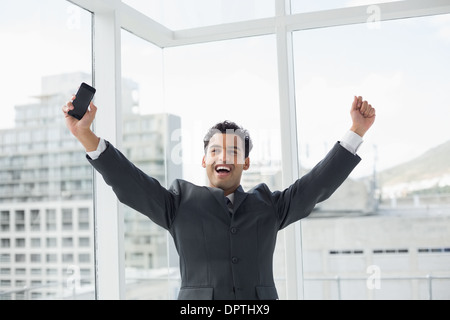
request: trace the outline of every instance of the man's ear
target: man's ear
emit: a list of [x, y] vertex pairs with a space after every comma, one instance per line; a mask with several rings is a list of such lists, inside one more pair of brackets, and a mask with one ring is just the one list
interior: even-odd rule
[[250, 159], [248, 156], [245, 160], [243, 168], [244, 170], [248, 170], [250, 166]]
[[206, 168], [206, 165], [205, 156], [203, 156], [202, 161], [202, 167], [205, 168]]

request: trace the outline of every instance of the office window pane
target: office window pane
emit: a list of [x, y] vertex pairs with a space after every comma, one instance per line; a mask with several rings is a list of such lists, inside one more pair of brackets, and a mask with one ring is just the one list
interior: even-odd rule
[[78, 211], [78, 226], [79, 230], [89, 230], [89, 225], [91, 220], [90, 217], [91, 212], [90, 214], [89, 208], [79, 208]]
[[16, 268], [15, 270], [15, 274], [18, 275], [22, 275], [26, 274], [27, 270], [23, 268]]
[[[92, 14], [64, 0], [22, 1], [0, 1], [0, 37], [5, 45], [1, 49], [0, 69], [2, 73], [0, 81], [0, 94], [2, 98], [0, 126], [0, 224], [2, 243], [0, 247], [1, 266], [7, 268], [19, 268], [23, 271], [22, 280], [27, 282], [26, 288], [16, 280], [16, 275], [0, 274], [0, 280], [10, 284], [1, 290], [12, 294], [0, 294], [0, 299], [71, 299], [83, 293], [83, 299], [94, 299], [94, 288], [90, 286], [69, 291], [76, 294], [65, 297], [68, 274], [54, 276], [54, 284], [43, 287], [40, 283], [46, 283], [48, 275], [43, 273], [32, 282], [30, 277], [36, 277], [38, 270], [44, 270], [49, 263], [53, 267], [65, 268], [67, 263], [56, 260], [55, 249], [57, 243], [63, 243], [62, 237], [75, 238], [80, 236], [94, 238], [93, 224], [88, 230], [79, 231], [65, 212], [69, 209], [75, 212], [80, 208], [93, 208], [92, 193], [92, 169], [85, 159], [83, 148], [70, 133], [66, 127], [61, 108], [76, 90], [82, 81], [91, 83], [92, 57]], [[84, 268], [95, 270], [93, 261]], [[82, 250], [93, 252], [93, 240], [91, 246]], [[12, 253], [7, 247], [20, 248]], [[78, 249], [74, 243], [72, 250]], [[85, 170], [78, 170], [81, 165]]]
[[32, 238], [30, 239], [31, 247], [38, 248], [41, 246], [41, 239], [39, 238]]
[[15, 247], [17, 248], [21, 248], [25, 247], [25, 239], [23, 238], [17, 238], [15, 241]]
[[40, 229], [40, 214], [39, 210], [31, 210], [30, 213], [31, 214], [30, 219], [30, 230], [35, 231], [39, 231]]
[[[170, 159], [166, 159], [165, 147], [173, 130], [179, 128], [179, 116], [165, 113], [163, 103], [163, 81], [162, 50], [151, 44], [123, 30], [122, 35], [122, 97], [123, 153], [137, 166], [146, 173], [159, 181], [163, 187], [167, 185], [166, 171], [169, 176], [179, 176], [180, 166], [174, 166], [170, 164]], [[173, 299], [173, 291], [170, 287], [168, 279], [178, 272], [176, 265], [168, 269], [168, 246], [171, 241], [167, 232], [155, 224], [147, 217], [124, 205], [125, 243], [125, 260], [127, 283], [126, 299]]]
[[46, 238], [46, 247], [48, 248], [52, 248], [57, 247], [57, 243], [58, 239], [56, 238]]
[[31, 274], [32, 275], [40, 275], [42, 274], [42, 270], [38, 268], [33, 268], [33, 270], [32, 268], [30, 272]]
[[9, 268], [0, 268], [0, 274], [4, 275], [7, 274], [7, 275], [11, 274], [11, 269]]
[[30, 262], [34, 263], [38, 263], [41, 262], [41, 255], [39, 254], [31, 254], [30, 257]]
[[[255, 146], [252, 152], [252, 170], [243, 175], [243, 188], [248, 190], [260, 182], [265, 182], [274, 190], [281, 188], [281, 164], [278, 107], [278, 91], [275, 38], [271, 36], [243, 39], [161, 50], [146, 42], [124, 31], [122, 35], [123, 107], [123, 150], [143, 171], [156, 178], [166, 188], [178, 177], [199, 185], [207, 185], [205, 170], [200, 166], [203, 155], [203, 138], [207, 130], [219, 121], [230, 119], [246, 127], [251, 133]], [[154, 299], [165, 298], [174, 299], [178, 296], [179, 283], [178, 256], [173, 246], [173, 240], [146, 217], [134, 214], [125, 215], [126, 264], [134, 287], [127, 288], [127, 299], [145, 299], [143, 293], [135, 295], [140, 286], [147, 289], [148, 298]], [[280, 296], [285, 297], [284, 258], [283, 243], [279, 240], [275, 260], [276, 278]], [[137, 94], [130, 93], [134, 87]], [[155, 270], [151, 274], [144, 270]], [[164, 271], [156, 273], [161, 267]]]
[[73, 254], [65, 253], [67, 254], [62, 254], [62, 262], [65, 263], [70, 263], [74, 262], [74, 256]]
[[62, 209], [62, 230], [72, 230], [73, 226], [73, 221], [72, 210], [70, 209]]
[[57, 254], [46, 254], [46, 262], [53, 263], [57, 262], [58, 259]]
[[78, 259], [80, 263], [89, 263], [91, 259], [91, 256], [88, 254], [79, 254], [79, 255]]
[[[2, 210], [0, 213], [0, 230], [3, 232], [9, 231], [10, 229], [10, 211], [8, 210]], [[5, 188], [2, 186], [0, 190], [4, 190]], [[5, 174], [2, 175], [6, 176]]]
[[78, 247], [89, 247], [90, 245], [91, 239], [87, 237], [80, 237], [78, 241], [79, 241], [78, 245], [80, 246]]
[[[26, 255], [24, 254], [15, 254], [15, 262], [18, 263], [25, 263], [26, 261]], [[30, 256], [30, 260], [31, 262], [31, 258]]]
[[0, 238], [0, 247], [3, 248], [9, 248], [10, 246], [10, 241], [11, 243], [10, 239], [6, 238], [2, 238], [1, 240]]
[[[275, 36], [262, 36], [164, 49], [165, 100], [167, 112], [178, 115], [181, 119], [181, 132], [175, 138], [181, 145], [181, 153], [175, 152], [171, 158], [183, 164], [182, 178], [198, 185], [209, 185], [205, 170], [200, 164], [204, 155], [203, 138], [210, 127], [225, 120], [231, 120], [247, 129], [250, 133], [254, 146], [250, 154], [251, 164], [249, 169], [243, 173], [241, 182], [244, 190], [248, 191], [259, 183], [266, 183], [271, 190], [280, 190], [282, 170], [281, 163], [278, 80]], [[279, 236], [274, 259], [274, 272], [276, 285], [280, 299], [285, 298], [285, 286], [284, 239], [282, 231]]]
[[347, 180], [330, 199], [318, 205], [314, 213], [302, 222], [302, 241], [304, 260], [305, 297], [313, 299], [450, 299], [449, 280], [450, 244], [450, 133], [448, 126], [448, 108], [450, 80], [448, 76], [450, 43], [447, 31], [450, 15], [427, 17], [383, 22], [377, 30], [364, 24], [296, 32], [294, 38], [299, 154], [301, 170], [307, 173], [344, 134], [351, 126], [350, 109], [354, 95], [361, 95], [377, 109], [377, 118], [373, 127], [368, 131], [358, 152], [362, 160]]
[[58, 270], [55, 268], [47, 268], [46, 271], [46, 275], [56, 275], [58, 274]]
[[11, 281], [9, 280], [0, 280], [0, 287], [4, 288], [5, 287], [9, 287], [11, 285]]
[[62, 237], [62, 246], [65, 247], [72, 247], [73, 245], [73, 238], [68, 237], [64, 237], [63, 239]]
[[148, 16], [154, 20], [173, 30], [201, 27], [220, 24], [271, 17], [275, 15], [275, 0], [155, 0], [151, 1], [143, 0], [123, 0], [123, 2], [135, 8]]
[[25, 211], [23, 210], [16, 210], [15, 213], [15, 231], [18, 232], [24, 232], [25, 230]]

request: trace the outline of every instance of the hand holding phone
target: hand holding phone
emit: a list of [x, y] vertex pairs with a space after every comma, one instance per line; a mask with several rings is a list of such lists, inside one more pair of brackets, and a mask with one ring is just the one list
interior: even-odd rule
[[89, 85], [83, 82], [80, 86], [77, 93], [75, 98], [72, 103], [73, 103], [74, 109], [69, 111], [68, 110], [68, 114], [75, 118], [79, 120], [83, 117], [87, 110], [94, 96], [96, 89]]

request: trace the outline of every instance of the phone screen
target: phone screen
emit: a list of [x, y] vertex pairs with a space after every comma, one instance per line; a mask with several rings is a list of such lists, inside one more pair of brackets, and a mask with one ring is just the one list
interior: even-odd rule
[[80, 86], [75, 98], [73, 102], [74, 108], [74, 109], [69, 111], [68, 114], [78, 119], [79, 120], [83, 117], [87, 110], [91, 101], [93, 98], [96, 91], [96, 89], [92, 87], [85, 83], [82, 83]]

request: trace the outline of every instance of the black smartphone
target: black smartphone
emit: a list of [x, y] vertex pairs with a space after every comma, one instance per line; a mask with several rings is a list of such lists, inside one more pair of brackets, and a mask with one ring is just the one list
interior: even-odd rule
[[96, 91], [96, 89], [89, 85], [83, 82], [80, 86], [77, 93], [75, 98], [73, 101], [74, 108], [73, 110], [69, 110], [68, 114], [74, 117], [79, 120], [83, 117], [87, 110], [89, 106], [91, 101], [93, 98]]

